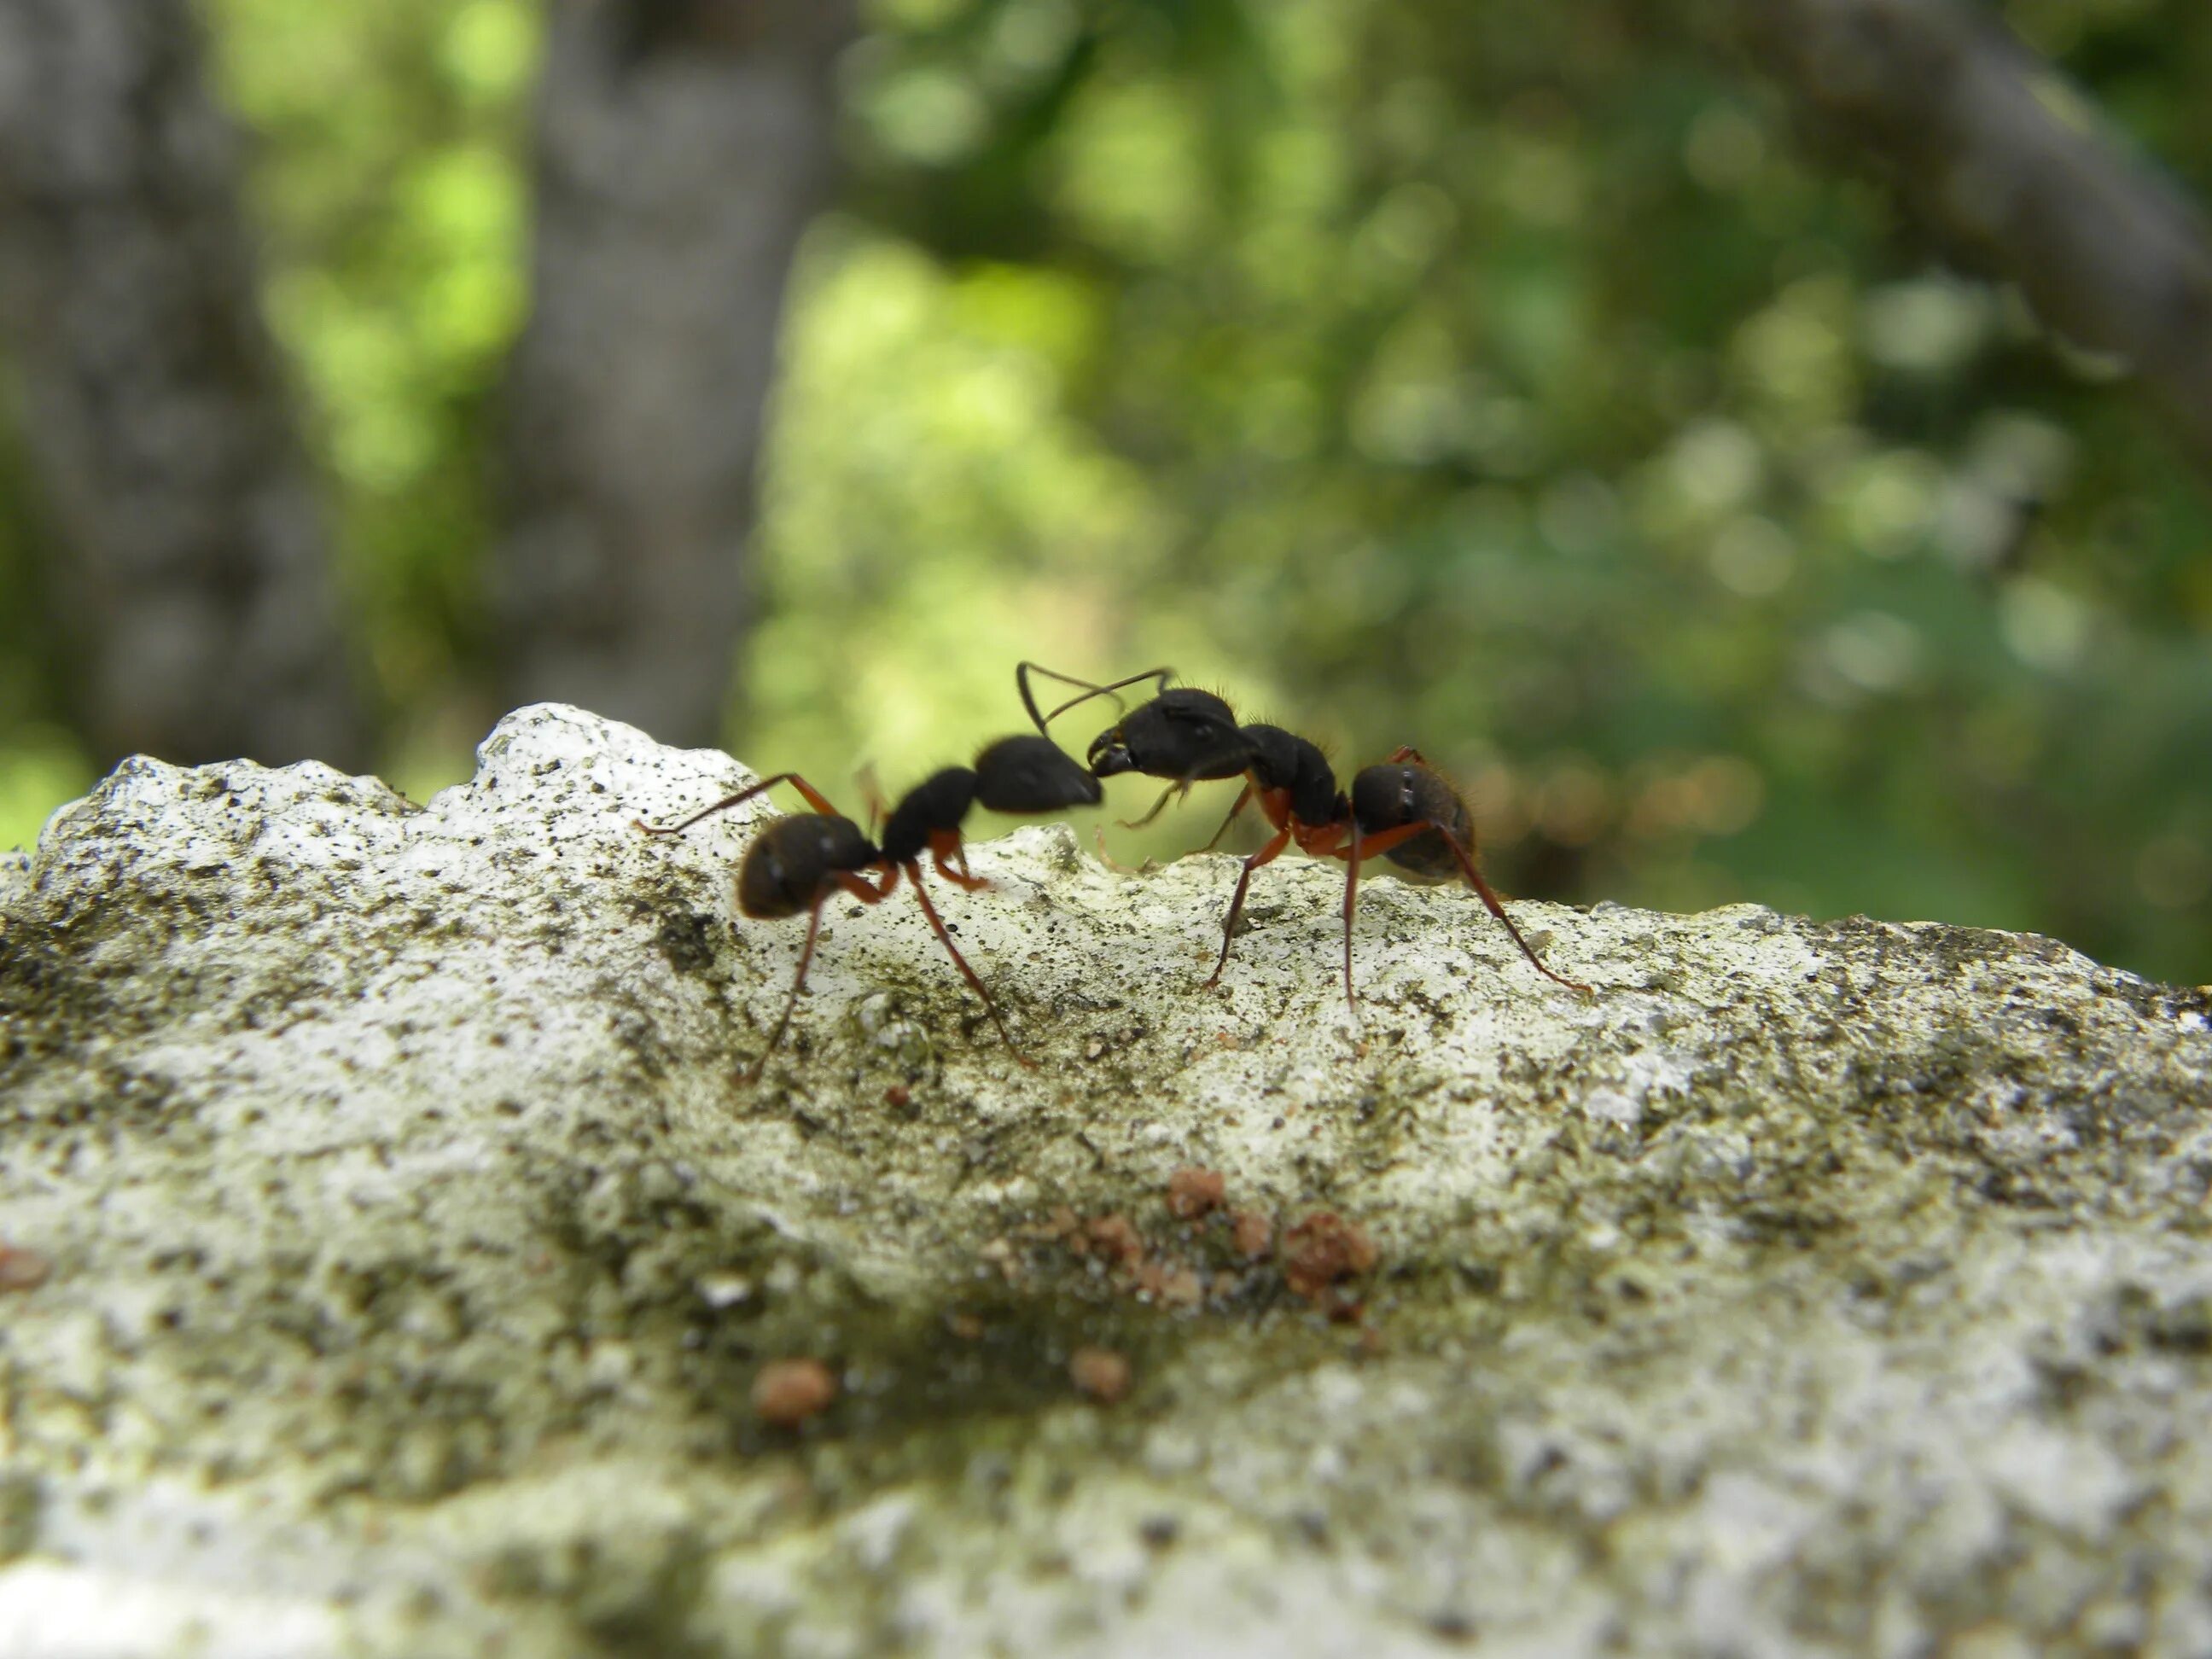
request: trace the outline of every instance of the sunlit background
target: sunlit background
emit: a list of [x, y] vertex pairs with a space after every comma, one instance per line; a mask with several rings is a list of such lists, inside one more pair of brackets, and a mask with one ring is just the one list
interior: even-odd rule
[[[1018, 725], [1018, 658], [1101, 678], [1164, 664], [1323, 743], [1346, 769], [1411, 741], [1469, 788], [1492, 872], [1510, 892], [1687, 909], [1729, 902], [2040, 930], [2149, 975], [2212, 979], [2212, 494], [2150, 408], [2106, 366], [2052, 339], [2009, 290], [1944, 268], [1863, 167], [1808, 142], [1780, 95], [1653, 5], [1318, 0], [880, 0], [840, 70], [846, 170], [839, 206], [807, 233], [787, 319], [753, 568], [757, 616], [730, 697], [726, 745], [761, 769], [799, 768], [835, 791], [870, 761], [893, 788]], [[307, 405], [392, 781], [416, 796], [467, 775], [469, 748], [496, 714], [480, 690], [495, 392], [528, 306], [526, 134], [540, 25], [522, 0], [213, 0], [206, 11], [225, 97], [250, 131], [267, 313]], [[2212, 12], [2197, 0], [2036, 0], [2002, 9], [2200, 201], [2212, 199]], [[0, 848], [93, 781], [86, 750], [60, 722], [40, 628], [16, 603], [0, 630]], [[21, 592], [40, 521], [19, 449], [0, 446], [0, 571]], [[1226, 785], [1143, 838], [1109, 835], [1122, 856], [1197, 845], [1225, 807]], [[1077, 750], [1105, 720], [1085, 709], [1064, 735]]]

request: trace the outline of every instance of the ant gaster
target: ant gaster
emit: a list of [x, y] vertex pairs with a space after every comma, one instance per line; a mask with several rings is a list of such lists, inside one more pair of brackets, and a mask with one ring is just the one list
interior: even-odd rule
[[903, 872], [929, 924], [960, 973], [978, 995], [1011, 1053], [1025, 1067], [1034, 1064], [1018, 1050], [987, 988], [958, 950], [924, 885], [920, 860], [926, 850], [941, 877], [974, 891], [991, 884], [969, 872], [960, 826], [975, 805], [1008, 814], [1034, 815], [1100, 802], [1100, 782], [1051, 742], [1024, 678], [1019, 688], [1039, 734], [1005, 737], [985, 746], [971, 767], [945, 767], [911, 789], [890, 809], [878, 845], [799, 775], [787, 772], [763, 780], [669, 826], [637, 825], [653, 835], [673, 835], [787, 782], [805, 799], [812, 812], [774, 818], [755, 836], [740, 865], [737, 884], [738, 908], [747, 918], [774, 921], [807, 911], [810, 923], [792, 988], [765, 1050], [747, 1077], [756, 1079], [781, 1042], [806, 979], [825, 902], [839, 890], [870, 906], [891, 896]]
[[1217, 984], [1226, 965], [1252, 873], [1276, 859], [1291, 842], [1310, 856], [1338, 858], [1347, 865], [1343, 913], [1343, 973], [1347, 1001], [1357, 1018], [1351, 943], [1360, 864], [1378, 854], [1422, 877], [1440, 879], [1462, 874], [1538, 972], [1565, 987], [1587, 993], [1592, 988], [1547, 968], [1515, 924], [1475, 864], [1472, 814], [1452, 786], [1413, 748], [1405, 747], [1355, 775], [1349, 795], [1339, 788], [1331, 763], [1315, 744], [1279, 727], [1261, 724], [1239, 726], [1227, 702], [1210, 693], [1168, 684], [1172, 671], [1157, 668], [1102, 686], [1051, 674], [1085, 690], [1044, 717], [1044, 724], [1081, 702], [1150, 680], [1156, 694], [1094, 739], [1087, 751], [1091, 769], [1100, 779], [1128, 771], [1172, 781], [1142, 824], [1194, 782], [1243, 775], [1245, 787], [1206, 848], [1213, 847], [1255, 799], [1276, 833], [1244, 861], [1224, 924], [1222, 951], [1206, 986]]

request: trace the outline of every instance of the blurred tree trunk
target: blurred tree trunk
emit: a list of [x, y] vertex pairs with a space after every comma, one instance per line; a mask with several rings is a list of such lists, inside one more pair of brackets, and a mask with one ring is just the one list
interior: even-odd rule
[[2016, 284], [2047, 324], [2076, 343], [2118, 356], [2162, 407], [2178, 439], [2212, 472], [2212, 238], [2203, 216], [2176, 187], [2125, 146], [2080, 92], [2013, 36], [1991, 9], [1948, 0], [1732, 0], [1734, 25], [1755, 55], [1819, 123], [1838, 131], [1883, 167], [1920, 224], [1972, 270]]
[[507, 703], [560, 697], [641, 725], [664, 740], [700, 745], [716, 740], [744, 615], [744, 549], [755, 517], [755, 480], [787, 274], [800, 230], [826, 200], [833, 173], [831, 66], [857, 25], [850, 0], [555, 0], [538, 114], [534, 309], [507, 388], [507, 529], [494, 556], [493, 605]]
[[185, 0], [0, 0], [0, 313], [26, 438], [58, 545], [48, 585], [59, 604], [70, 701], [81, 730], [103, 761], [137, 750], [188, 763], [246, 754], [270, 763], [311, 757], [351, 767], [364, 761], [362, 720], [336, 629], [329, 552], [276, 354], [258, 313], [254, 265], [237, 198], [240, 146], [204, 85], [199, 41]]

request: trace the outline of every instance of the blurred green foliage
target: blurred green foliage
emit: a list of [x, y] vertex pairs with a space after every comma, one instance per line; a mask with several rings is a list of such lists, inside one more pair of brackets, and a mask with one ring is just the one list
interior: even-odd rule
[[392, 0], [301, 6], [287, 0], [204, 0], [224, 93], [257, 143], [252, 200], [264, 252], [269, 321], [290, 359], [337, 507], [333, 517], [347, 595], [399, 781], [449, 775], [479, 717], [466, 696], [471, 669], [485, 655], [479, 592], [481, 553], [493, 527], [490, 471], [499, 377], [527, 308], [527, 103], [539, 49], [539, 13], [527, 0]]
[[[1010, 671], [1019, 656], [1101, 678], [1164, 662], [1328, 743], [1346, 767], [1409, 740], [1470, 786], [1493, 871], [1510, 890], [1686, 908], [1731, 900], [2038, 929], [2155, 975], [2212, 978], [2212, 496], [2149, 413], [2100, 365], [2044, 335], [2008, 290], [1944, 268], [1850, 157], [1808, 143], [1778, 98], [1669, 7], [1615, 0], [1565, 9], [1531, 0], [880, 0], [843, 73], [851, 168], [843, 208], [810, 235], [790, 319], [755, 568], [763, 615], [733, 704], [731, 746], [751, 763], [836, 780], [872, 759], [892, 789], [1018, 721]], [[211, 0], [228, 93], [258, 136], [271, 315], [309, 396], [402, 783], [457, 773], [471, 702], [493, 394], [526, 300], [525, 119], [538, 23], [524, 0]], [[2202, 201], [2212, 197], [2212, 12], [2191, 0], [2017, 0], [2005, 9]], [[0, 782], [0, 844], [69, 757], [46, 736]], [[1118, 853], [1178, 851], [1212, 832], [1226, 787], [1142, 842], [1115, 835]], [[1069, 719], [1071, 747], [1108, 722], [1090, 708]]]

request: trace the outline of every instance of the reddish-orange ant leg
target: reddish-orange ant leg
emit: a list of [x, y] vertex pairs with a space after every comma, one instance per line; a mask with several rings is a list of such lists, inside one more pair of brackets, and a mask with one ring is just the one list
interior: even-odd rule
[[[823, 909], [830, 894], [825, 888], [810, 910], [808, 929], [793, 982], [768, 1043], [758, 1060], [741, 1080], [748, 1083], [757, 1081], [779, 1048], [804, 987], [817, 943]], [[866, 905], [878, 904], [894, 890], [898, 875], [895, 869], [886, 873], [880, 884], [872, 884], [864, 878], [848, 872], [836, 872], [831, 878], [837, 886]]]
[[1158, 818], [1171, 799], [1188, 797], [1193, 781], [1186, 779], [1171, 785], [1163, 792], [1148, 811], [1137, 820], [1116, 820], [1117, 825], [1124, 830], [1133, 830], [1147, 827]]
[[633, 819], [635, 827], [649, 835], [664, 836], [676, 835], [708, 817], [733, 807], [781, 784], [788, 783], [806, 799], [811, 807], [818, 813], [832, 817], [841, 816], [825, 798], [798, 773], [785, 773], [762, 780], [699, 811], [672, 826], [658, 826]]
[[926, 917], [962, 975], [981, 999], [1008, 1050], [1021, 1066], [1034, 1070], [1036, 1063], [1023, 1054], [1006, 1028], [988, 991], [957, 948], [924, 887], [918, 861], [905, 866], [908, 876]]
[[[971, 891], [987, 890], [991, 884], [988, 878], [974, 877], [969, 869], [963, 841], [957, 832], [939, 830], [932, 833], [929, 839], [933, 863], [939, 874], [953, 884]], [[959, 868], [956, 872], [946, 860], [957, 859]]]
[[802, 990], [818, 936], [823, 906], [819, 901], [810, 909], [808, 927], [794, 981], [768, 1043], [758, 1060], [741, 1079], [748, 1084], [758, 1080], [768, 1062], [779, 1048]]
[[1248, 780], [1231, 811], [1213, 836], [1198, 852], [1208, 852], [1213, 850], [1249, 805], [1255, 794], [1255, 786]]
[[1148, 856], [1139, 867], [1124, 866], [1113, 858], [1105, 842], [1103, 825], [1094, 829], [1094, 844], [1098, 858], [1104, 867], [1115, 873], [1143, 876], [1150, 873], [1158, 867]]
[[[1343, 931], [1342, 968], [1348, 1011], [1357, 1028], [1358, 1020], [1352, 972], [1353, 927], [1359, 871], [1364, 858], [1378, 854], [1384, 848], [1372, 844], [1364, 847], [1358, 819], [1353, 816], [1336, 828], [1340, 842], [1348, 836], [1349, 847], [1334, 847], [1322, 850], [1319, 855], [1341, 857], [1347, 864], [1347, 874], [1342, 910]], [[1396, 832], [1386, 832], [1373, 838], [1374, 843], [1390, 840]]]
[[1463, 872], [1492, 915], [1504, 925], [1528, 960], [1540, 974], [1567, 988], [1594, 995], [1593, 988], [1559, 975], [1545, 965], [1504, 908], [1501, 901], [1480, 872], [1468, 852], [1445, 826], [1428, 820], [1399, 826], [1363, 838], [1353, 823], [1350, 847], [1333, 853], [1348, 862], [1346, 912], [1347, 933], [1346, 949], [1347, 993], [1350, 996], [1350, 922], [1359, 860], [1378, 855], [1420, 834], [1433, 829], [1450, 849]]
[[1237, 919], [1241, 914], [1252, 872], [1275, 860], [1291, 842], [1292, 830], [1285, 824], [1260, 850], [1244, 860], [1224, 927], [1222, 951], [1213, 974], [1202, 985], [1208, 988], [1218, 983], [1227, 962]]
[[875, 838], [889, 809], [872, 762], [863, 764], [854, 777], [867, 811], [867, 832], [871, 841]]

